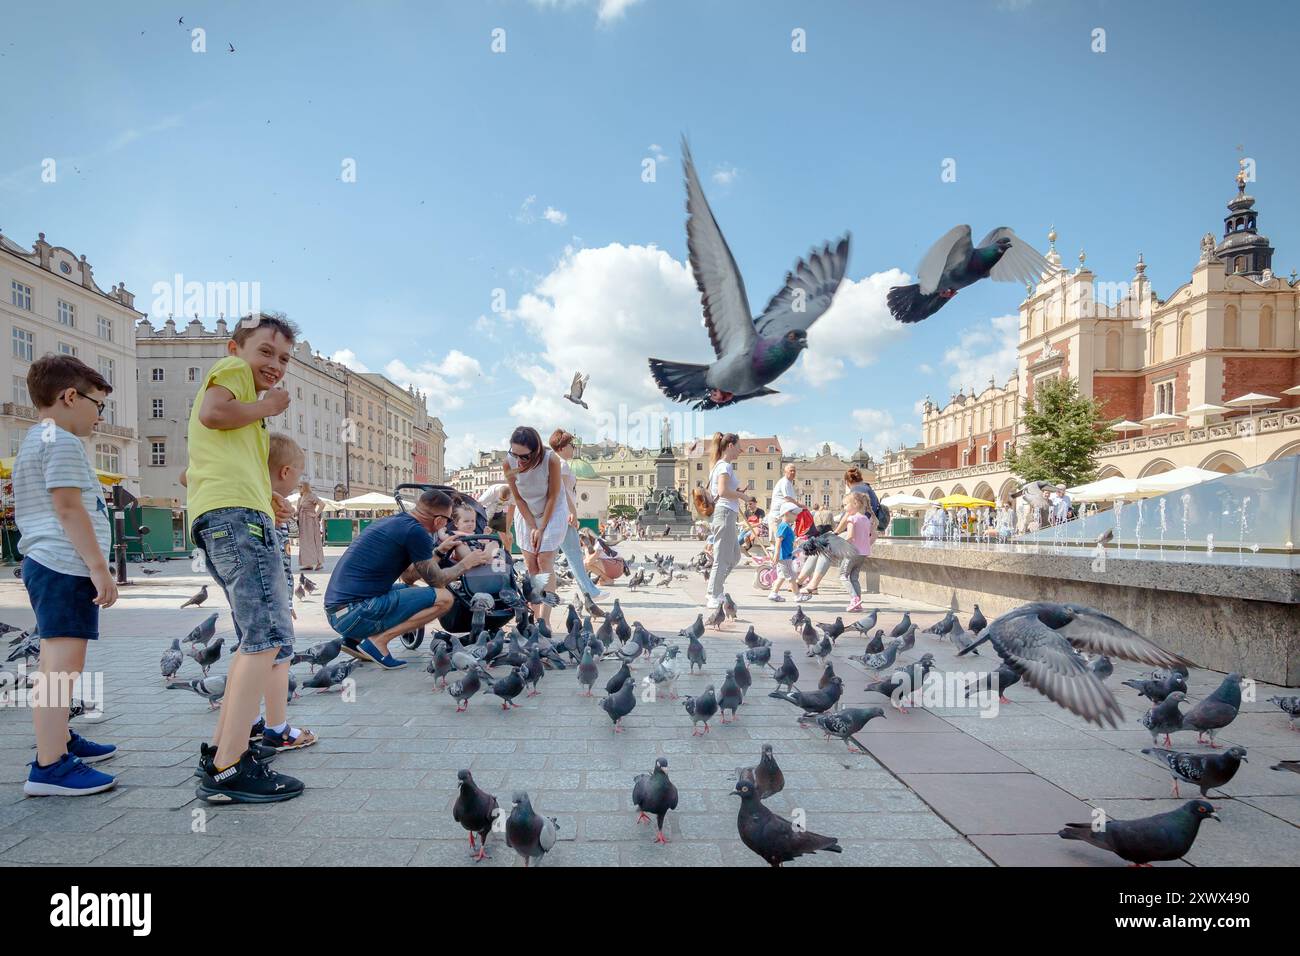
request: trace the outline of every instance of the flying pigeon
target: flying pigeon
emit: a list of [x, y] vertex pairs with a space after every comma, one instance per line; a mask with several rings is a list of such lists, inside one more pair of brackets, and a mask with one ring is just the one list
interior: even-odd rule
[[1047, 260], [1032, 247], [1017, 237], [1009, 227], [998, 227], [987, 234], [977, 247], [973, 247], [970, 225], [959, 225], [950, 230], [931, 247], [917, 269], [918, 282], [912, 285], [891, 287], [887, 295], [888, 308], [896, 320], [906, 323], [918, 322], [934, 314], [962, 289], [986, 278], [1007, 282], [1036, 283], [1053, 269]]
[[718, 704], [713, 684], [709, 684], [703, 694], [698, 697], [687, 696], [683, 702], [683, 706], [693, 722], [693, 729], [692, 736], [700, 735], [698, 725], [702, 722], [705, 728], [704, 733], [709, 732], [709, 720], [718, 712]]
[[702, 191], [688, 146], [682, 141], [687, 193], [687, 233], [690, 264], [701, 296], [704, 323], [717, 360], [712, 365], [696, 365], [649, 358], [650, 372], [664, 395], [676, 402], [691, 402], [699, 411], [720, 408], [757, 396], [776, 394], [768, 385], [789, 369], [808, 345], [807, 331], [828, 308], [844, 276], [850, 242], [847, 235], [833, 247], [829, 243], [797, 263], [759, 317], [753, 317], [736, 263]]
[[743, 844], [775, 868], [799, 856], [820, 851], [843, 852], [835, 838], [823, 836], [801, 827], [796, 827], [789, 821], [775, 814], [762, 803], [754, 783], [742, 779], [737, 781], [733, 794], [742, 798], [737, 821], [738, 832]]
[[208, 599], [208, 587], [204, 583], [198, 592], [181, 605], [181, 609], [191, 606], [200, 606]]
[[1242, 762], [1248, 762], [1245, 747], [1232, 746], [1220, 754], [1189, 753], [1156, 748], [1144, 748], [1141, 753], [1153, 756], [1165, 763], [1170, 771], [1172, 780], [1172, 796], [1179, 797], [1179, 779], [1198, 786], [1202, 797], [1206, 796], [1210, 788], [1222, 787], [1234, 777]]
[[1185, 728], [1196, 730], [1198, 734], [1197, 743], [1204, 744], [1203, 735], [1209, 734], [1209, 747], [1216, 748], [1214, 738], [1217, 731], [1229, 725], [1236, 718], [1242, 701], [1241, 690], [1241, 674], [1234, 672], [1227, 675], [1216, 690], [1209, 696], [1201, 700], [1182, 716]]
[[614, 725], [614, 733], [622, 733], [621, 720], [629, 714], [635, 707], [636, 703], [635, 682], [627, 679], [617, 692], [601, 699], [600, 706], [606, 711]]
[[185, 653], [180, 649], [180, 639], [173, 639], [169, 648], [165, 651], [161, 661], [161, 674], [164, 680], [174, 677], [183, 663]]
[[1114, 669], [1113, 664], [1108, 656], [1100, 655], [1090, 662], [1089, 666], [1091, 670], [1100, 680], [1104, 681], [1113, 674]]
[[666, 757], [657, 757], [653, 770], [648, 774], [639, 774], [633, 780], [632, 804], [639, 812], [637, 823], [648, 822], [650, 813], [656, 817], [657, 831], [655, 842], [665, 844], [669, 842], [663, 833], [663, 823], [668, 812], [678, 808], [678, 791], [665, 772], [669, 762]]
[[576, 372], [574, 376], [568, 393], [562, 396], [567, 400], [575, 404], [579, 405], [585, 409], [589, 408], [586, 402], [581, 399], [588, 382], [590, 376], [585, 376], [580, 372]]
[[209, 617], [189, 632], [182, 642], [188, 644], [206, 644], [215, 634], [216, 624], [219, 616], [217, 612], [213, 612]]
[[[487, 858], [486, 842], [499, 810], [497, 799], [477, 786], [469, 769], [461, 769], [457, 774], [460, 786], [458, 796], [453, 806], [453, 818], [468, 832], [472, 858], [476, 863]], [[475, 853], [475, 833], [480, 837], [480, 845]]]
[[879, 706], [866, 708], [847, 708], [828, 714], [819, 715], [816, 719], [816, 723], [828, 739], [835, 737], [844, 741], [851, 752], [864, 754], [868, 752], [863, 744], [853, 737], [872, 719], [885, 717], [884, 710]]
[[1191, 849], [1203, 820], [1207, 818], [1220, 819], [1212, 805], [1204, 800], [1193, 800], [1172, 811], [1134, 820], [1107, 820], [1103, 828], [1095, 828], [1092, 823], [1070, 823], [1058, 833], [1061, 838], [1081, 841], [1113, 853], [1135, 866], [1148, 866], [1154, 861], [1169, 861], [1181, 858]]
[[514, 849], [524, 860], [526, 868], [532, 859], [540, 862], [544, 855], [551, 850], [557, 839], [558, 821], [554, 818], [536, 815], [526, 792], [518, 791], [513, 794], [513, 808], [506, 822], [505, 831], [507, 845]]
[[748, 782], [755, 787], [759, 799], [763, 800], [782, 791], [784, 787], [784, 776], [774, 758], [772, 745], [766, 742], [762, 747], [759, 763], [752, 767], [737, 768], [737, 779]]

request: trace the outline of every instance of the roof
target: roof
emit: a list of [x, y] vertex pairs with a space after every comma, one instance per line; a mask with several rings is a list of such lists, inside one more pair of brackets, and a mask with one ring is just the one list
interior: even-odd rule
[[569, 462], [570, 469], [576, 479], [594, 479], [601, 480], [599, 476], [592, 465], [584, 458], [576, 457]]

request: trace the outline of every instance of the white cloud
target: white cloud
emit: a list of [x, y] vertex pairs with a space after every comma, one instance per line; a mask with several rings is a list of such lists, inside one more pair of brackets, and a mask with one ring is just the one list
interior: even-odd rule
[[729, 186], [733, 184], [739, 172], [738, 168], [734, 166], [722, 166], [715, 170], [711, 177], [714, 183], [724, 186]]
[[663, 152], [662, 147], [658, 144], [653, 143], [649, 145], [648, 150], [657, 163], [662, 163], [668, 161], [669, 157]]
[[991, 375], [1001, 387], [1017, 367], [1017, 348], [1019, 336], [1019, 315], [1012, 314], [992, 318], [987, 327], [976, 327], [964, 330], [961, 334], [961, 345], [946, 349], [941, 364], [954, 370], [948, 379], [949, 388], [956, 390], [971, 386], [975, 388], [977, 394], [985, 388]]
[[576, 6], [596, 6], [597, 21], [602, 25], [607, 25], [621, 19], [628, 10], [643, 0], [531, 0], [535, 6], [546, 9], [561, 9], [568, 10]]
[[910, 277], [896, 267], [856, 281], [848, 278], [843, 281], [830, 308], [809, 330], [809, 346], [800, 365], [806, 381], [819, 385], [839, 377], [845, 372], [847, 363], [860, 368], [873, 363], [886, 347], [907, 338], [907, 327], [892, 318], [888, 310], [885, 297], [890, 287], [909, 283]]
[[336, 350], [330, 357], [331, 361], [341, 364], [354, 371], [359, 372], [370, 372], [369, 368], [359, 361], [355, 353], [350, 349], [345, 349]]
[[567, 214], [551, 206], [547, 206], [541, 217], [555, 225], [564, 225], [567, 221]]
[[863, 445], [871, 454], [878, 456], [888, 449], [913, 441], [918, 432], [917, 426], [911, 423], [897, 424], [889, 411], [872, 408], [861, 408], [852, 410], [851, 416], [854, 423], [862, 432]]
[[478, 360], [454, 348], [440, 361], [425, 361], [412, 368], [398, 358], [388, 362], [384, 370], [386, 375], [403, 388], [413, 386], [426, 393], [428, 400], [436, 406], [440, 413], [464, 406], [464, 395], [474, 386], [471, 380], [481, 377], [483, 373]]
[[930, 375], [934, 373], [933, 367], [927, 363], [921, 363], [917, 368], [918, 372], [924, 375]]
[[530, 224], [536, 220], [531, 208], [536, 204], [536, 195], [529, 195], [522, 203], [519, 211], [515, 217], [516, 221], [525, 224]]
[[[445, 466], [448, 471], [465, 466], [475, 461], [480, 450], [480, 442], [477, 435], [471, 432], [454, 432], [449, 432], [445, 445]], [[496, 447], [504, 447], [502, 444]]]

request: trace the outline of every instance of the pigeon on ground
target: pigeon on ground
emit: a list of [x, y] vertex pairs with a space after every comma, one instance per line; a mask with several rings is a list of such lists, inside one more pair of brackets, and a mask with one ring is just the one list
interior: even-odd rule
[[1148, 729], [1152, 736], [1153, 744], [1158, 743], [1158, 735], [1164, 734], [1166, 747], [1171, 744], [1170, 734], [1184, 729], [1184, 716], [1179, 709], [1179, 704], [1186, 699], [1185, 694], [1179, 690], [1167, 695], [1164, 701], [1154, 706], [1139, 719], [1142, 725]]
[[447, 687], [447, 675], [455, 669], [450, 644], [442, 641], [435, 641], [431, 649], [431, 658], [426, 670], [435, 676], [435, 689]]
[[1135, 866], [1149, 866], [1152, 862], [1176, 860], [1186, 855], [1195, 841], [1201, 822], [1207, 818], [1220, 819], [1212, 805], [1204, 800], [1193, 800], [1172, 811], [1134, 820], [1107, 820], [1102, 828], [1095, 827], [1093, 823], [1070, 823], [1058, 833], [1061, 838], [1081, 841], [1113, 853]]
[[507, 675], [495, 680], [489, 677], [485, 677], [487, 692], [497, 697], [502, 701], [501, 709], [507, 711], [512, 707], [517, 708], [521, 706], [515, 703], [513, 699], [523, 693], [526, 684], [523, 669], [515, 666]]
[[748, 782], [755, 787], [759, 799], [763, 800], [782, 791], [784, 787], [784, 776], [774, 758], [772, 745], [766, 742], [762, 747], [759, 761], [754, 767], [737, 768], [737, 779]]
[[694, 409], [707, 410], [728, 406], [747, 399], [776, 393], [769, 386], [795, 363], [808, 344], [807, 331], [828, 308], [844, 276], [849, 249], [847, 234], [833, 248], [829, 243], [797, 263], [759, 317], [753, 318], [739, 270], [703, 193], [688, 146], [683, 142], [682, 156], [687, 188], [687, 231], [689, 259], [703, 305], [704, 323], [717, 359], [712, 365], [696, 365], [649, 358], [649, 368], [658, 387], [673, 401], [693, 403]]
[[693, 722], [693, 729], [692, 736], [700, 735], [698, 727], [699, 723], [704, 723], [704, 733], [709, 732], [709, 720], [718, 712], [718, 704], [713, 684], [709, 684], [703, 694], [698, 697], [687, 696], [683, 702], [683, 706]]
[[843, 852], [835, 838], [823, 836], [801, 827], [796, 827], [789, 821], [775, 814], [762, 803], [754, 783], [742, 779], [737, 781], [733, 793], [742, 799], [737, 822], [739, 836], [743, 844], [772, 866], [777, 867], [799, 856], [820, 851]]
[[577, 678], [580, 685], [586, 688], [582, 696], [593, 696], [592, 688], [599, 676], [598, 667], [594, 659], [591, 648], [587, 647], [583, 652], [577, 672]]
[[336, 638], [313, 645], [303, 652], [295, 654], [291, 660], [291, 664], [306, 662], [314, 669], [329, 664], [340, 655], [342, 644], [342, 638]]
[[697, 637], [691, 633], [689, 640], [687, 655], [691, 672], [693, 672], [695, 666], [699, 666], [702, 673], [703, 667], [707, 662], [707, 659], [704, 647]]
[[771, 657], [771, 645], [765, 645], [755, 648], [753, 648], [745, 652], [745, 656], [748, 662], [757, 666], [768, 665]]
[[30, 660], [39, 658], [41, 637], [38, 632], [33, 632], [14, 642], [14, 648], [6, 658], [6, 662], [13, 662], [20, 659]]
[[306, 592], [300, 583], [295, 590], [295, 597], [300, 601], [305, 602], [307, 597]]
[[1153, 756], [1167, 765], [1172, 777], [1172, 797], [1179, 797], [1179, 779], [1183, 780], [1198, 786], [1202, 797], [1206, 796], [1209, 789], [1221, 787], [1234, 777], [1242, 762], [1248, 762], [1246, 749], [1240, 746], [1232, 746], [1220, 754], [1189, 753], [1156, 748], [1144, 748], [1141, 753]]
[[831, 678], [835, 676], [835, 666], [831, 661], [826, 661], [826, 670], [822, 671], [822, 676], [817, 679], [817, 690], [824, 690], [827, 684], [831, 683]]
[[626, 680], [618, 691], [600, 700], [600, 705], [606, 712], [613, 723], [614, 733], [622, 733], [621, 720], [629, 714], [636, 706], [636, 686], [634, 681]]
[[634, 778], [632, 797], [633, 805], [639, 812], [637, 823], [649, 822], [649, 814], [656, 817], [657, 831], [655, 842], [665, 844], [669, 842], [663, 833], [663, 825], [667, 813], [678, 808], [678, 791], [665, 772], [669, 761], [663, 756], [657, 758], [653, 770], [648, 774], [639, 774]]
[[768, 697], [784, 700], [800, 708], [804, 711], [799, 720], [805, 720], [829, 710], [836, 705], [843, 692], [843, 680], [837, 675], [826, 688], [810, 692], [792, 690], [785, 692], [770, 692]]
[[188, 689], [209, 701], [210, 710], [218, 707], [226, 689], [226, 678], [223, 674], [209, 679], [197, 679], [173, 681], [167, 684], [167, 689]]
[[799, 671], [792, 658], [791, 651], [785, 650], [783, 661], [779, 668], [773, 668], [773, 675], [778, 690], [784, 687], [788, 690], [792, 690], [799, 677]]
[[215, 634], [217, 620], [219, 615], [214, 611], [209, 617], [189, 632], [182, 642], [188, 644], [205, 644], [212, 639]]
[[[736, 711], [743, 702], [744, 696], [735, 680], [734, 673], [728, 669], [725, 673], [722, 686], [717, 696], [719, 710], [722, 715], [721, 720], [723, 724], [737, 720]], [[731, 721], [727, 720], [726, 713], [729, 709], [732, 714]]]
[[638, 568], [631, 577], [628, 582], [628, 586], [629, 590], [633, 590], [645, 583], [645, 576], [643, 570]]
[[962, 289], [986, 278], [1023, 284], [1040, 282], [1042, 275], [1052, 274], [1053, 268], [1043, 256], [1006, 226], [997, 227], [987, 234], [976, 248], [972, 243], [971, 226], [959, 224], [941, 237], [927, 252], [916, 270], [917, 283], [889, 288], [886, 299], [890, 312], [897, 321], [905, 323], [918, 322], [936, 313]]
[[745, 658], [743, 653], [737, 653], [734, 667], [731, 672], [735, 681], [741, 692], [743, 697], [752, 685], [752, 676], [745, 663]]
[[947, 634], [956, 620], [956, 613], [950, 609], [945, 616], [939, 621], [925, 629], [924, 633], [942, 636]]
[[834, 644], [829, 637], [823, 636], [819, 642], [812, 648], [812, 655], [820, 662], [828, 662], [833, 651]]
[[1146, 678], [1136, 678], [1123, 681], [1122, 685], [1137, 690], [1141, 697], [1145, 697], [1155, 703], [1160, 703], [1172, 693], [1176, 691], [1187, 692], [1187, 686], [1184, 678], [1175, 672], [1171, 672], [1160, 677]]
[[671, 584], [673, 577], [671, 570], [666, 572], [661, 572], [661, 580], [658, 581], [655, 586], [660, 587], [667, 587]]
[[181, 609], [191, 606], [200, 606], [208, 599], [208, 587], [204, 583], [198, 592], [181, 605]]
[[[951, 627], [946, 636], [956, 649], [960, 652], [971, 646], [975, 642], [975, 638], [967, 631], [962, 627], [960, 621], [954, 620]], [[972, 653], [979, 657], [979, 650], [972, 650]]]
[[721, 601], [721, 606], [726, 619], [733, 621], [738, 620], [738, 611], [737, 606], [729, 593], [724, 592]]
[[300, 572], [298, 582], [306, 591], [309, 594], [315, 593], [319, 586], [311, 579], [304, 574]]
[[206, 677], [211, 667], [220, 657], [224, 639], [220, 637], [211, 643], [206, 645], [192, 644], [187, 650], [188, 655], [192, 657], [202, 668], [204, 677]]
[[301, 683], [303, 688], [315, 688], [320, 692], [326, 692], [337, 686], [341, 688], [343, 683], [351, 674], [353, 670], [360, 662], [356, 659], [351, 659], [347, 661], [336, 662], [317, 670]]
[[526, 696], [533, 697], [539, 695], [538, 684], [545, 674], [546, 669], [539, 649], [534, 647], [524, 665], [524, 681], [531, 688]]
[[1268, 698], [1267, 702], [1278, 706], [1282, 711], [1288, 715], [1289, 721], [1289, 728], [1297, 731], [1296, 720], [1300, 715], [1300, 696], [1276, 696]]
[[855, 630], [865, 635], [869, 634], [872, 628], [876, 626], [878, 610], [874, 608], [869, 615], [852, 624], [848, 625], [846, 629]]
[[898, 639], [900, 643], [900, 654], [913, 649], [915, 646], [917, 627], [915, 623], [912, 623], [908, 630]]
[[902, 713], [907, 713], [906, 705], [912, 698], [915, 693], [923, 688], [926, 677], [934, 665], [934, 654], [926, 653], [916, 662], [894, 672], [891, 679], [899, 685], [894, 699], [898, 702], [899, 708]]
[[526, 791], [516, 791], [513, 796], [513, 808], [506, 822], [505, 831], [507, 845], [514, 849], [523, 860], [526, 868], [532, 860], [540, 861], [553, 847], [557, 839], [558, 823], [554, 817], [544, 817], [535, 813]]
[[836, 617], [835, 621], [831, 624], [817, 623], [816, 626], [821, 631], [824, 636], [834, 642], [843, 634], [846, 629], [842, 617]]
[[605, 689], [607, 695], [612, 695], [618, 692], [625, 682], [631, 680], [631, 673], [626, 661], [624, 661], [617, 672], [606, 684]]
[[967, 629], [977, 635], [987, 627], [988, 622], [978, 604], [973, 604], [973, 613], [968, 622]]
[[883, 629], [877, 629], [876, 633], [869, 640], [867, 644], [864, 648], [863, 656], [882, 653], [884, 650], [884, 633]]
[[1236, 718], [1242, 701], [1241, 690], [1241, 674], [1234, 672], [1227, 675], [1216, 690], [1209, 696], [1201, 700], [1182, 716], [1185, 728], [1196, 730], [1198, 734], [1197, 743], [1204, 744], [1203, 736], [1209, 734], [1208, 744], [1212, 749], [1217, 747], [1213, 740], [1217, 731], [1229, 725]]
[[179, 639], [174, 639], [161, 659], [161, 674], [164, 680], [174, 677], [183, 663], [185, 655], [181, 648]]
[[1104, 681], [1113, 674], [1114, 668], [1110, 658], [1104, 655], [1100, 655], [1090, 662], [1089, 666], [1094, 675], [1096, 675], [1099, 680]]
[[479, 666], [475, 665], [469, 669], [465, 676], [447, 686], [447, 691], [451, 697], [457, 701], [456, 713], [461, 713], [467, 710], [469, 700], [481, 689], [481, 683]]
[[582, 400], [582, 396], [590, 377], [589, 375], [585, 376], [580, 372], [575, 372], [569, 391], [563, 397], [567, 400], [575, 404], [579, 405], [585, 409], [589, 408], [586, 402]]
[[726, 619], [725, 613], [721, 604], [719, 604], [705, 621], [706, 625], [721, 631]]
[[743, 642], [746, 647], [751, 649], [771, 644], [770, 642], [764, 639], [756, 633], [754, 626], [750, 625], [743, 638]]
[[147, 567], [142, 567], [141, 570], [142, 573], [147, 576], [152, 576], [161, 573], [160, 569], [149, 568]]
[[965, 698], [969, 699], [973, 693], [977, 693], [983, 690], [991, 691], [995, 682], [1000, 704], [1006, 704], [1011, 702], [1005, 695], [1005, 690], [1020, 681], [1020, 676], [1014, 669], [1004, 664], [1000, 664], [996, 672], [987, 672], [981, 675], [966, 688]]
[[1035, 602], [1020, 607], [994, 620], [985, 630], [983, 636], [959, 654], [964, 654], [989, 641], [1004, 662], [1020, 673], [1025, 683], [1066, 709], [1099, 726], [1117, 727], [1124, 712], [1109, 690], [1078, 656], [1076, 650], [1163, 667], [1189, 663], [1098, 610], [1078, 605]]
[[801, 632], [804, 624], [808, 619], [803, 610], [802, 605], [799, 605], [791, 618], [791, 623], [796, 633]]
[[298, 690], [298, 682], [296, 676], [291, 672], [289, 675], [286, 704], [290, 703], [299, 697]]
[[697, 639], [703, 636], [705, 632], [705, 627], [703, 615], [701, 612], [692, 624], [682, 629], [678, 632], [678, 636]]
[[912, 625], [910, 617], [910, 612], [905, 612], [903, 616], [890, 633], [890, 638], [896, 638], [900, 637], [907, 632]]
[[881, 707], [876, 706], [865, 708], [847, 708], [828, 714], [819, 715], [816, 719], [817, 726], [824, 732], [826, 739], [833, 737], [843, 740], [851, 752], [864, 754], [868, 752], [863, 744], [853, 737], [872, 719], [886, 717]]
[[877, 654], [864, 654], [858, 657], [851, 657], [851, 660], [856, 660], [861, 662], [869, 669], [877, 673], [887, 668], [892, 667], [901, 647], [901, 642], [895, 639], [888, 644], [883, 651]]
[[800, 633], [806, 649], [806, 656], [813, 656], [818, 642], [817, 633], [811, 621], [812, 620], [805, 620]]
[[673, 646], [668, 649], [663, 658], [654, 664], [649, 675], [649, 679], [656, 687], [665, 685], [670, 699], [678, 699], [675, 689], [675, 682], [680, 676], [680, 671], [677, 663], [678, 647]]
[[606, 612], [594, 603], [591, 597], [584, 592], [583, 595], [583, 604], [584, 608], [593, 619], [600, 620], [606, 617]]
[[[459, 782], [459, 794], [453, 806], [453, 818], [468, 832], [472, 858], [475, 863], [487, 858], [486, 842], [497, 815], [500, 811], [496, 797], [479, 788], [475, 782], [469, 769], [461, 769], [457, 774]], [[480, 844], [475, 853], [475, 833], [480, 836]]]

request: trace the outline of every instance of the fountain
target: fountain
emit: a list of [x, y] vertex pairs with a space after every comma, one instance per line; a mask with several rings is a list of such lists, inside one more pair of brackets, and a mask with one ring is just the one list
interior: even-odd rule
[[1164, 553], [1163, 548], [1167, 529], [1166, 516], [1166, 499], [1162, 496], [1159, 501], [1160, 539], [1159, 553], [1161, 562], [1164, 560]]
[[1182, 523], [1183, 527], [1183, 551], [1184, 563], [1188, 562], [1188, 521], [1191, 502], [1191, 497], [1190, 493], [1184, 492], [1181, 496], [1181, 500], [1183, 507]]

